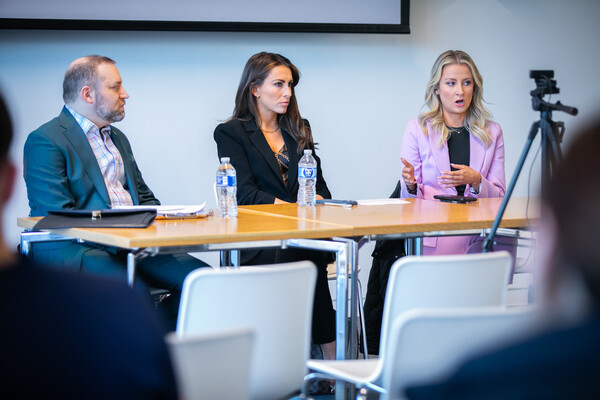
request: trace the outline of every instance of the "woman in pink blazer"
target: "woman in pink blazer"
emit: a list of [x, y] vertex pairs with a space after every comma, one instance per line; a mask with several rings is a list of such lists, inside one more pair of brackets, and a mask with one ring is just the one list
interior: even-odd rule
[[[506, 190], [504, 167], [504, 144], [500, 125], [491, 121], [491, 113], [483, 106], [482, 79], [473, 60], [465, 52], [449, 50], [441, 54], [434, 63], [425, 96], [426, 104], [431, 110], [408, 122], [403, 139], [401, 154], [403, 164], [401, 194], [402, 198], [414, 197], [430, 200], [437, 194], [458, 195], [473, 197], [502, 197]], [[425, 255], [438, 254], [464, 254], [470, 250], [477, 238], [469, 236], [452, 237], [423, 238], [423, 251]]]

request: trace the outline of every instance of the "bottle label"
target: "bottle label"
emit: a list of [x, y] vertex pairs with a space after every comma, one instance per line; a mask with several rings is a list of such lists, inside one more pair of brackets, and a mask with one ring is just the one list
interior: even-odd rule
[[312, 178], [316, 177], [316, 168], [304, 167], [299, 167], [298, 172], [298, 177], [301, 178]]
[[216, 183], [218, 187], [231, 187], [236, 186], [236, 177], [234, 176], [217, 176], [216, 179]]

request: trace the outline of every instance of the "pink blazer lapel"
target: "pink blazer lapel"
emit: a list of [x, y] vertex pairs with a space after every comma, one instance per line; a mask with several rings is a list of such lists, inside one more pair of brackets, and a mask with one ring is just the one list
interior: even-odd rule
[[470, 134], [470, 167], [474, 170], [482, 173], [483, 166], [485, 157], [487, 153], [487, 151], [484, 146], [482, 142], [477, 138], [474, 135]]
[[436, 131], [428, 125], [428, 129], [429, 135], [428, 134], [429, 143], [432, 155], [435, 161], [436, 165], [440, 172], [450, 171], [449, 153], [447, 143], [444, 142], [440, 148], [440, 143], [441, 133]]

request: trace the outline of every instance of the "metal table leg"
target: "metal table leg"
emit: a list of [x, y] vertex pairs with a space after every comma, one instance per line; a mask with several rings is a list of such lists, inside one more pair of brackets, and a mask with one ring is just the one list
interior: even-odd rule
[[38, 231], [25, 231], [20, 234], [20, 253], [27, 256], [31, 255], [33, 244], [37, 242], [74, 241], [74, 238], [56, 234], [55, 233]]
[[[353, 239], [341, 238], [334, 238], [335, 241], [323, 240], [301, 239], [286, 240], [285, 245], [291, 247], [295, 247], [336, 252], [337, 273], [336, 284], [336, 359], [343, 360], [347, 358], [356, 346], [355, 341], [351, 334], [350, 345], [346, 349], [346, 332], [348, 293], [348, 271], [350, 266], [353, 272], [351, 276], [353, 280], [356, 279], [356, 269], [358, 254], [358, 245]], [[336, 399], [345, 399], [347, 385], [340, 381], [336, 382]], [[351, 325], [350, 330], [354, 331], [356, 325], [351, 314]], [[356, 287], [355, 283], [351, 282], [350, 287]]]
[[406, 238], [405, 241], [406, 251], [406, 255], [415, 255], [419, 256], [423, 255], [423, 238], [421, 237], [418, 237], [414, 238]]
[[130, 251], [127, 255], [127, 276], [128, 284], [131, 288], [132, 287], [134, 286], [135, 276], [135, 265], [136, 267], [135, 253]]

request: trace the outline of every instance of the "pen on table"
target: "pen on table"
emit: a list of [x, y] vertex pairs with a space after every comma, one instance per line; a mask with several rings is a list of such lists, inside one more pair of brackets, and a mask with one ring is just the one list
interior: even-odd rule
[[317, 200], [317, 204], [330, 205], [332, 205], [346, 207], [350, 208], [358, 204], [356, 201], [352, 200], [343, 200], [327, 199], [323, 199], [321, 200]]

